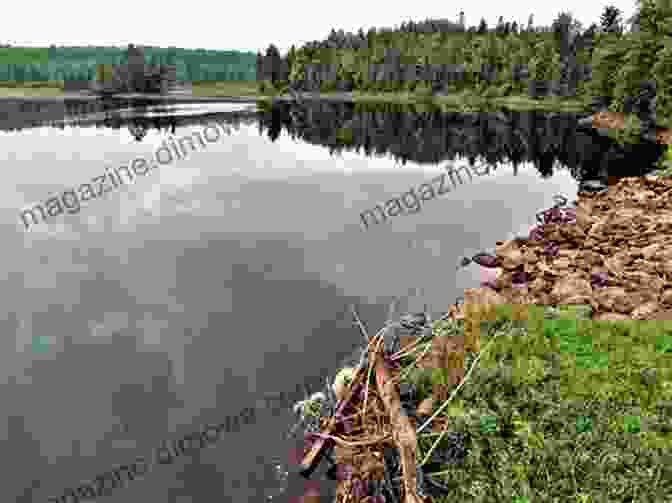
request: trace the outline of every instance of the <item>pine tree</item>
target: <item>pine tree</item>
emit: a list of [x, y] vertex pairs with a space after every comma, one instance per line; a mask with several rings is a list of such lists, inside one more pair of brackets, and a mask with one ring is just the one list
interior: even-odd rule
[[623, 32], [621, 12], [618, 8], [612, 5], [609, 5], [605, 7], [600, 19], [600, 25], [603, 32], [612, 33], [622, 34]]
[[279, 52], [278, 48], [274, 44], [270, 44], [266, 52], [265, 60], [267, 65], [266, 68], [266, 78], [270, 77], [271, 81], [275, 84], [279, 80], [281, 79], [281, 69], [282, 59]]

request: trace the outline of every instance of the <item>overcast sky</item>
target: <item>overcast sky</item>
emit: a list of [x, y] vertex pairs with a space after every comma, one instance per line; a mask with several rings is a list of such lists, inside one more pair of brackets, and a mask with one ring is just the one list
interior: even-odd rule
[[398, 26], [403, 21], [411, 20], [418, 21], [428, 18], [445, 18], [457, 21], [460, 10], [465, 10], [466, 26], [477, 25], [482, 16], [492, 27], [501, 14], [506, 21], [517, 21], [526, 25], [529, 14], [534, 13], [534, 25], [549, 25], [561, 10], [569, 11], [587, 27], [592, 22], [598, 22], [605, 5], [613, 4], [622, 11], [625, 20], [635, 13], [636, 0], [566, 0], [558, 4], [525, 0], [502, 2], [487, 0], [473, 0], [460, 5], [438, 0], [391, 1], [387, 0], [343, 0], [336, 2], [318, 2], [314, 0], [300, 0], [292, 2], [255, 1], [184, 3], [165, 3], [165, 9], [152, 2], [120, 0], [101, 5], [82, 0], [61, 0], [57, 2], [40, 2], [37, 9], [35, 2], [11, 2], [11, 7], [4, 8], [5, 20], [0, 36], [0, 44], [11, 44], [15, 46], [82, 45], [126, 46], [130, 43], [155, 46], [228, 50], [257, 51], [274, 42], [283, 54], [292, 43], [299, 45], [305, 42], [325, 38], [332, 28], [355, 32], [359, 28]]

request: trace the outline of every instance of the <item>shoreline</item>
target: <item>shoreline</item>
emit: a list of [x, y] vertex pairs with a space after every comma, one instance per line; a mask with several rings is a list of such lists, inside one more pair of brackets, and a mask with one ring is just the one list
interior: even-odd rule
[[49, 96], [41, 95], [0, 95], [0, 103], [4, 102], [23, 101], [37, 101], [49, 103], [60, 103], [66, 101], [81, 101], [85, 102], [134, 100], [143, 101], [153, 101], [167, 103], [187, 104], [196, 103], [256, 103], [257, 98], [250, 96], [214, 96], [182, 95], [165, 95], [145, 94], [137, 93], [116, 95], [108, 98], [104, 98], [94, 95], [82, 93], [61, 93], [63, 94]]
[[[672, 273], [671, 264], [672, 227], [665, 224], [672, 215], [672, 208], [665, 196], [672, 188], [672, 178], [648, 176], [626, 178], [599, 194], [580, 192], [575, 207], [562, 203], [543, 211], [543, 222], [531, 230], [530, 237], [498, 242], [494, 254], [479, 253], [470, 260], [497, 274], [479, 287], [465, 289], [462, 303], [449, 306], [447, 313], [436, 321], [426, 313], [394, 315], [375, 336], [359, 325], [365, 341], [363, 365], [349, 363], [335, 369], [337, 376], [348, 367], [354, 373], [344, 387], [333, 377], [335, 398], [321, 399], [318, 428], [305, 429], [307, 449], [300, 468], [308, 479], [324, 453], [339, 481], [335, 503], [358, 502], [394, 487], [398, 501], [416, 501], [415, 482], [438, 503], [472, 501], [473, 491], [486, 492], [492, 501], [514, 501], [524, 495], [532, 501], [574, 501], [578, 498], [614, 496], [619, 487], [605, 487], [600, 481], [607, 475], [627, 485], [627, 493], [649, 494], [670, 489], [661, 484], [672, 465], [661, 465], [660, 456], [672, 447], [672, 434], [661, 427], [672, 418], [672, 372], [666, 371], [672, 358]], [[607, 449], [631, 455], [626, 472], [599, 456]], [[394, 469], [388, 466], [382, 454], [389, 443], [396, 444]], [[562, 463], [567, 461], [573, 469], [544, 472], [540, 467]], [[623, 227], [623, 223], [640, 219], [647, 233]], [[646, 256], [630, 265], [627, 257]], [[645, 474], [658, 469], [655, 480]], [[484, 458], [482, 449], [493, 450]]]
[[[485, 111], [494, 107], [503, 107], [516, 111], [527, 111], [572, 112], [596, 117], [600, 114], [591, 112], [589, 104], [586, 100], [575, 98], [546, 97], [541, 99], [534, 99], [524, 95], [515, 95], [504, 97], [485, 99], [476, 94], [463, 92], [454, 94], [424, 96], [411, 93], [371, 93], [358, 91], [321, 93], [317, 92], [299, 92], [294, 96], [287, 94], [251, 94], [237, 93], [224, 89], [219, 90], [216, 82], [211, 85], [195, 86], [193, 93], [156, 94], [134, 93], [117, 94], [106, 98], [87, 92], [61, 92], [49, 95], [29, 94], [37, 88], [26, 87], [20, 88], [3, 88], [0, 84], [0, 91], [20, 89], [21, 93], [0, 95], [0, 104], [4, 101], [36, 101], [58, 103], [68, 100], [79, 101], [121, 101], [128, 100], [151, 101], [180, 104], [203, 103], [233, 103], [264, 104], [280, 102], [292, 103], [297, 101], [296, 96], [302, 101], [316, 101], [357, 104], [386, 104], [431, 106], [469, 111]], [[623, 113], [617, 112], [607, 112], [614, 117], [613, 123], [602, 126], [608, 128], [621, 126]], [[672, 123], [667, 119], [660, 123]], [[669, 133], [672, 138], [671, 128]]]
[[[485, 105], [506, 106], [514, 109], [522, 107], [527, 109], [586, 112], [586, 105], [583, 101], [576, 99], [545, 98], [536, 100], [520, 95], [483, 100], [477, 94], [460, 92], [456, 94], [423, 96], [412, 93], [373, 93], [354, 91], [352, 92], [300, 92], [296, 95], [302, 100], [347, 103], [384, 103], [447, 106], [458, 106], [471, 105], [481, 109]], [[240, 102], [245, 103], [268, 102], [293, 102], [297, 100], [291, 94], [238, 94], [226, 89], [218, 89], [217, 82], [210, 85], [194, 86], [193, 93], [158, 94], [130, 93], [114, 95], [104, 99], [119, 100], [127, 100], [132, 99], [181, 103], [216, 102]], [[58, 102], [65, 100], [98, 101], [105, 98], [87, 92], [67, 92], [59, 91], [54, 94], [45, 95], [35, 91], [40, 88], [24, 87], [3, 88], [0, 84], [0, 90], [21, 91], [0, 96], [0, 101], [12, 101], [16, 100]], [[53, 92], [55, 88], [44, 88]]]

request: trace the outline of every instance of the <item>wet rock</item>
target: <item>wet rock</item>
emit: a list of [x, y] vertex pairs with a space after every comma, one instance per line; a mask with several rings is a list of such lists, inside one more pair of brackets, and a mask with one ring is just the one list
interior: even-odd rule
[[606, 182], [602, 180], [586, 180], [581, 182], [580, 183], [579, 188], [579, 192], [600, 192], [605, 191], [609, 188]]

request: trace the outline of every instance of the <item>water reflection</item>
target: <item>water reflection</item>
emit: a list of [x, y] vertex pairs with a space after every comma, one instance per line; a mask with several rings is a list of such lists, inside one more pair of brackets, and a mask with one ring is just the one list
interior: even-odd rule
[[216, 119], [226, 119], [228, 123], [239, 125], [248, 121], [257, 115], [252, 106], [237, 104], [184, 104], [174, 105], [163, 103], [121, 100], [70, 100], [34, 102], [16, 99], [0, 101], [0, 131], [13, 132], [39, 127], [54, 127], [62, 130], [67, 127], [88, 128], [92, 127], [115, 129], [127, 128], [137, 142], [142, 142], [151, 128], [175, 134], [179, 128], [186, 128]]
[[519, 165], [524, 162], [532, 163], [543, 179], [553, 175], [555, 165], [568, 168], [576, 180], [600, 179], [612, 183], [622, 176], [638, 176], [652, 171], [663, 152], [663, 146], [643, 143], [622, 147], [593, 131], [579, 130], [577, 122], [588, 113], [554, 113], [538, 111], [521, 112], [502, 109], [492, 112], [447, 112], [419, 106], [381, 105], [361, 107], [330, 103], [314, 103], [300, 106], [281, 104], [268, 107], [260, 113], [260, 132], [266, 131], [267, 136], [274, 142], [284, 129], [291, 138], [328, 148], [331, 153], [339, 154], [345, 151], [363, 152], [368, 156], [390, 155], [402, 164], [410, 161], [421, 164], [434, 164], [466, 157], [472, 166], [479, 157], [492, 166], [512, 162], [515, 174]]
[[577, 180], [597, 179], [612, 183], [624, 176], [638, 176], [652, 171], [663, 152], [663, 146], [644, 143], [621, 147], [592, 130], [583, 130], [578, 127], [578, 120], [589, 115], [585, 113], [498, 110], [491, 112], [444, 112], [427, 106], [377, 105], [361, 105], [313, 102], [301, 105], [280, 103], [257, 110], [255, 106], [240, 104], [174, 104], [112, 99], [108, 100], [63, 100], [59, 102], [32, 102], [19, 99], [0, 101], [0, 131], [15, 131], [30, 127], [101, 127], [114, 129], [127, 128], [137, 142], [142, 142], [150, 128], [175, 134], [178, 129], [213, 120], [224, 120], [234, 124], [258, 122], [260, 134], [265, 134], [274, 142], [284, 130], [291, 138], [327, 148], [332, 155], [347, 151], [363, 152], [368, 156], [390, 155], [403, 165], [410, 161], [421, 164], [434, 164], [466, 157], [472, 166], [479, 157], [491, 166], [512, 162], [516, 174], [520, 163], [531, 162], [542, 178], [551, 177], [557, 165], [567, 168]]

